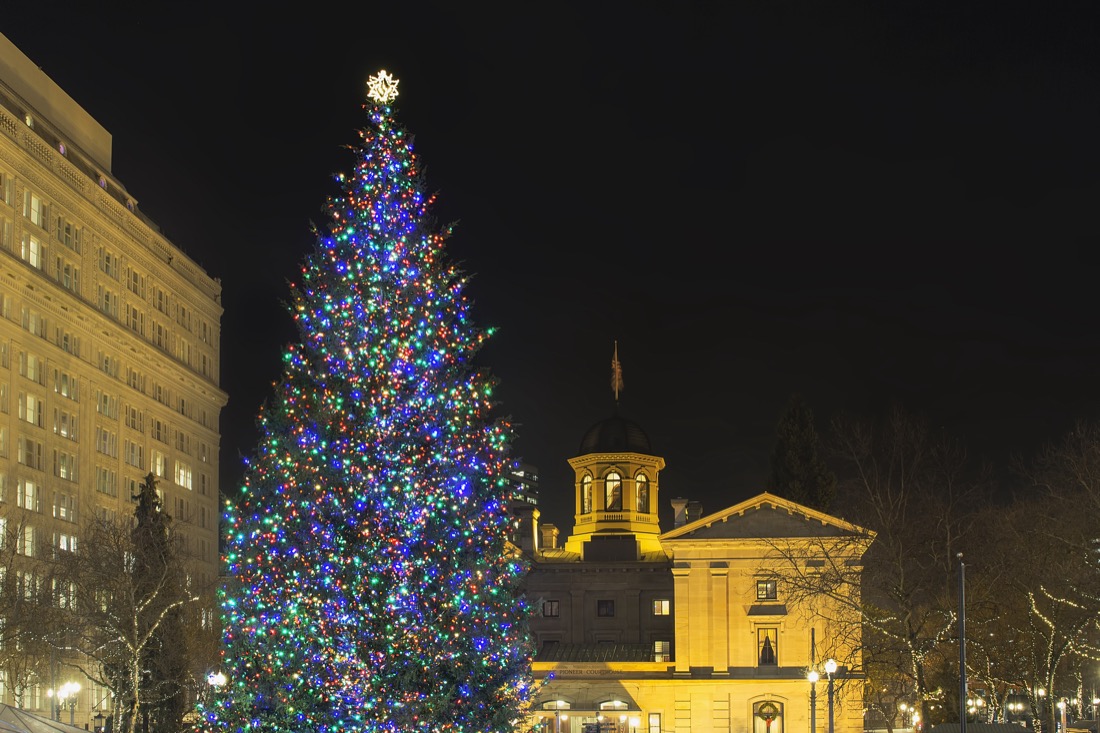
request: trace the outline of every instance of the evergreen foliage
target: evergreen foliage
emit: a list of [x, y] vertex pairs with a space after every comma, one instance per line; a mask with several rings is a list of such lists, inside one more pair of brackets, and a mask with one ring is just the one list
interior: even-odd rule
[[769, 491], [790, 500], [823, 512], [828, 512], [836, 495], [837, 478], [828, 467], [822, 455], [821, 442], [815, 427], [813, 412], [800, 395], [796, 393], [791, 396], [777, 426], [777, 440], [771, 456], [771, 470], [766, 486]]
[[337, 176], [342, 193], [326, 202], [328, 220], [292, 289], [291, 308], [301, 339], [284, 352], [284, 374], [260, 414], [261, 441], [247, 465], [242, 489], [227, 505], [227, 588], [223, 599], [226, 687], [201, 710], [201, 729], [211, 731], [373, 732], [508, 731], [526, 714], [531, 688], [528, 611], [519, 588], [527, 567], [506, 541], [511, 525], [507, 476], [513, 428], [494, 413], [494, 378], [473, 363], [491, 331], [472, 326], [463, 273], [446, 257], [444, 243], [451, 229], [435, 227], [412, 138], [396, 121], [386, 96], [363, 106], [368, 116], [351, 174]]

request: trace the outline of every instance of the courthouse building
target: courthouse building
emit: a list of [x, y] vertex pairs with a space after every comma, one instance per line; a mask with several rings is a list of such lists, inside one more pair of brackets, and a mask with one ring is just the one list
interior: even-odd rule
[[[542, 683], [528, 727], [560, 733], [799, 733], [828, 731], [828, 689], [824, 661], [834, 657], [840, 664], [834, 675], [834, 731], [863, 731], [859, 651], [809, 608], [795, 601], [785, 580], [834, 563], [857, 570], [874, 534], [836, 518], [767, 493], [703, 516], [697, 502], [674, 498], [674, 527], [659, 527], [660, 471], [666, 466], [639, 425], [617, 414], [588, 429], [570, 463], [574, 472], [574, 526], [563, 542], [554, 526], [539, 526], [537, 508], [521, 511], [521, 547], [532, 563], [525, 591], [535, 610], [531, 629], [536, 643], [535, 676]], [[821, 599], [823, 614], [858, 630], [858, 617]], [[822, 679], [814, 686], [807, 679], [812, 668]]]
[[[219, 417], [228, 397], [219, 386], [220, 283], [164, 236], [111, 171], [112, 136], [5, 37], [0, 34], [0, 527], [16, 545], [12, 564], [21, 594], [38, 603], [58, 602], [59, 590], [44, 587], [40, 565], [59, 552], [79, 550], [82, 521], [91, 516], [132, 517], [139, 482], [151, 472], [157, 476], [162, 500], [191, 553], [201, 562], [200, 588], [215, 581], [218, 571], [218, 531]], [[18, 692], [0, 664], [0, 702], [13, 703], [16, 691], [26, 709], [49, 711], [53, 691], [68, 681], [79, 683], [74, 710], [66, 709], [80, 726], [106, 710], [105, 692], [56, 662]]]

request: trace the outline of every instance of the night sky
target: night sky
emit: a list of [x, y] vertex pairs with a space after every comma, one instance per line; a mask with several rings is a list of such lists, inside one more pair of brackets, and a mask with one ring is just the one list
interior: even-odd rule
[[501, 409], [517, 423], [516, 453], [540, 468], [544, 517], [567, 531], [572, 521], [572, 474], [568, 464], [588, 426], [614, 412], [609, 365], [616, 340], [624, 373], [619, 412], [641, 423], [668, 465], [661, 478], [662, 513], [676, 495], [700, 500], [711, 513], [762, 491], [777, 420], [791, 392], [803, 393], [823, 428], [840, 411], [874, 416], [896, 400], [999, 466], [1060, 436], [1075, 420], [1100, 418], [1097, 264], [1100, 233], [1100, 16], [1096, 3], [929, 3], [898, 0], [890, 3], [688, 2], [511, 3], [415, 3], [301, 4], [277, 18], [231, 10], [232, 3], [96, 3], [92, 12], [49, 2], [5, 8], [0, 30], [114, 135], [114, 173], [172, 241], [224, 283], [222, 386], [231, 397], [222, 419], [222, 488], [230, 492], [257, 437], [253, 420], [279, 374], [281, 350], [296, 336], [284, 305], [336, 172], [350, 168], [367, 77], [384, 68], [400, 79], [399, 119], [415, 136], [441, 223], [458, 222], [449, 252], [473, 277], [468, 290], [478, 325], [500, 328], [479, 359], [499, 377]]

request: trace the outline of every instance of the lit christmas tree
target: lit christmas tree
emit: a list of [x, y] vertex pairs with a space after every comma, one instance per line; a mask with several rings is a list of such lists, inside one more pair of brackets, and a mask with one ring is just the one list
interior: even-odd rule
[[201, 730], [326, 732], [377, 731], [512, 731], [527, 712], [532, 691], [527, 607], [518, 590], [527, 567], [506, 541], [511, 523], [507, 474], [512, 434], [508, 422], [492, 416], [494, 380], [471, 362], [492, 331], [472, 326], [464, 276], [443, 254], [449, 230], [436, 229], [411, 136], [393, 120], [397, 81], [384, 71], [370, 80], [369, 125], [362, 131], [353, 174], [336, 177], [343, 192], [325, 207], [331, 220], [306, 261], [290, 302], [301, 340], [285, 352], [285, 374], [260, 414], [261, 440], [238, 497], [228, 502], [227, 570], [229, 581], [224, 600], [226, 685], [201, 709]]

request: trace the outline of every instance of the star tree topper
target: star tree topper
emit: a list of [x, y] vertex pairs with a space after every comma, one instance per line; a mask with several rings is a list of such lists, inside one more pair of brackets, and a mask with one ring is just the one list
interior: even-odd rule
[[368, 77], [368, 86], [369, 90], [368, 97], [379, 104], [387, 104], [393, 101], [398, 95], [397, 87], [400, 82], [384, 70], [380, 70], [377, 76], [372, 76]]

